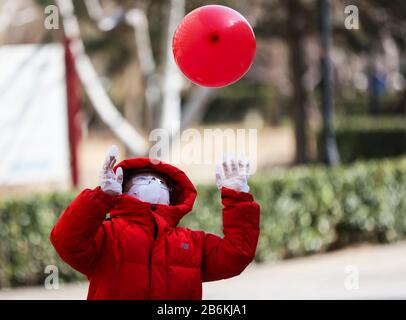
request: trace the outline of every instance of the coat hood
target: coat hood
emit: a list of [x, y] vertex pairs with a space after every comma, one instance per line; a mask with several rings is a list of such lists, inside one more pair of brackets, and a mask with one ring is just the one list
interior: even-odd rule
[[[176, 225], [183, 216], [192, 210], [196, 195], [196, 189], [190, 180], [184, 172], [176, 167], [162, 161], [149, 158], [134, 158], [130, 159], [124, 160], [114, 166], [114, 172], [120, 166], [123, 170], [124, 176], [130, 171], [139, 170], [141, 171], [146, 170], [151, 170], [166, 177], [169, 181], [172, 187], [171, 196], [171, 203], [168, 207], [168, 210], [158, 210], [157, 213], [164, 212], [164, 216], [172, 225]], [[164, 205], [156, 205], [160, 207]]]

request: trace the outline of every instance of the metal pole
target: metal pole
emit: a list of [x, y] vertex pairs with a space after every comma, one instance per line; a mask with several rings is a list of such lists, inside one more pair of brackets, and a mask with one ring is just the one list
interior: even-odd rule
[[337, 148], [336, 139], [334, 129], [334, 113], [333, 90], [333, 84], [330, 52], [331, 44], [331, 29], [330, 6], [330, 0], [319, 0], [320, 28], [321, 56], [321, 67], [322, 79], [321, 94], [322, 102], [323, 124], [324, 152], [324, 159], [327, 165], [334, 165], [340, 163], [339, 154]]
[[65, 50], [66, 85], [67, 95], [68, 119], [68, 128], [69, 142], [70, 158], [71, 180], [73, 187], [77, 188], [79, 186], [80, 176], [78, 154], [79, 150], [78, 148], [81, 135], [80, 126], [80, 106], [78, 88], [78, 80], [75, 68], [75, 63], [70, 47], [70, 39], [65, 38], [64, 42]]

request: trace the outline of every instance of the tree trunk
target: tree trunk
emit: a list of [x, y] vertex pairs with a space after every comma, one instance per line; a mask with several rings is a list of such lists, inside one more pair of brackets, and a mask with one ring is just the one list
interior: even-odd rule
[[300, 0], [285, 0], [288, 16], [287, 15], [288, 39], [288, 43], [290, 54], [290, 61], [291, 79], [293, 87], [292, 112], [295, 130], [296, 151], [295, 162], [299, 164], [307, 162], [309, 158], [308, 153], [309, 149], [308, 144], [307, 128], [308, 124], [308, 112], [307, 108], [308, 96], [304, 83], [304, 77], [306, 70], [305, 45], [304, 47], [305, 35], [304, 30], [306, 19], [304, 11], [302, 10]]
[[393, 109], [394, 111], [394, 113], [402, 114], [406, 113], [406, 89], [404, 89], [400, 94], [398, 99]]
[[318, 2], [320, 30], [321, 54], [320, 60], [322, 77], [321, 93], [323, 120], [324, 154], [324, 160], [327, 165], [334, 165], [338, 164], [340, 160], [336, 142], [336, 138], [334, 128], [334, 113], [333, 90], [333, 82], [331, 60], [330, 52], [331, 44], [330, 0], [319, 0]]

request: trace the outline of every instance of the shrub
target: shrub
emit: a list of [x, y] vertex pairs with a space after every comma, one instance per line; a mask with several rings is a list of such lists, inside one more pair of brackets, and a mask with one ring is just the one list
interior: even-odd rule
[[[406, 118], [402, 117], [347, 117], [339, 120], [336, 126], [336, 136], [338, 148], [342, 162], [347, 163], [362, 159], [376, 159], [393, 157], [402, 155], [406, 153]], [[317, 132], [318, 159], [323, 161], [323, 151], [324, 141], [321, 130]]]
[[26, 198], [17, 198], [0, 201], [0, 287], [24, 285], [32, 285], [41, 283], [45, 277], [44, 270], [47, 265], [57, 265], [59, 269], [59, 274], [62, 281], [76, 280], [81, 278], [79, 274], [64, 264], [57, 256], [49, 240], [50, 231], [58, 216], [61, 211], [73, 198], [73, 194], [56, 193], [48, 195], [37, 195]]

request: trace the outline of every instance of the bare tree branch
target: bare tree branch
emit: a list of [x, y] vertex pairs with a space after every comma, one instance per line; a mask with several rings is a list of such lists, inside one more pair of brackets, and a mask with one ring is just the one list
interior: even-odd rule
[[115, 107], [106, 93], [92, 64], [90, 58], [86, 55], [83, 43], [81, 39], [78, 21], [74, 13], [74, 9], [72, 0], [56, 0], [58, 6], [61, 14], [66, 37], [71, 40], [71, 47], [72, 53], [75, 59], [76, 69], [82, 84], [94, 107], [101, 117], [104, 122], [109, 126], [116, 135], [127, 147], [133, 154], [141, 155], [147, 152], [148, 146], [146, 139], [129, 124]]
[[102, 19], [104, 16], [104, 11], [101, 5], [99, 0], [85, 0], [84, 3], [88, 12], [89, 16], [94, 20], [98, 21]]
[[[164, 65], [162, 78], [157, 71], [152, 51], [152, 46], [149, 32], [148, 21], [146, 14], [143, 9], [135, 8], [124, 13], [124, 21], [134, 29], [134, 37], [135, 39], [139, 64], [145, 86], [145, 96], [147, 111], [147, 121], [149, 129], [159, 126], [168, 131], [174, 140], [182, 131], [193, 123], [200, 121], [210, 101], [215, 97], [217, 90], [203, 87], [197, 87], [193, 90], [186, 103], [184, 116], [181, 118], [181, 93], [184, 83], [183, 79], [176, 65], [172, 52], [172, 40], [175, 30], [185, 13], [185, 0], [170, 0], [169, 16], [167, 30], [167, 36], [165, 42], [165, 54], [163, 64]], [[89, 15], [93, 19], [97, 22], [98, 26], [111, 24], [111, 28], [116, 27], [120, 21], [120, 17], [116, 18], [108, 15], [102, 7], [99, 0], [85, 0]], [[103, 23], [103, 22], [110, 18], [112, 21]], [[111, 29], [103, 26], [102, 30]], [[117, 10], [124, 12], [121, 8]]]
[[159, 77], [156, 72], [156, 66], [153, 55], [151, 41], [149, 34], [148, 20], [144, 11], [137, 8], [132, 9], [126, 12], [121, 8], [116, 9], [112, 14], [107, 14], [101, 5], [99, 0], [85, 0], [86, 7], [91, 18], [96, 21], [98, 28], [105, 32], [114, 29], [120, 22], [125, 22], [134, 29], [134, 35], [136, 46], [138, 60], [145, 88], [146, 116], [146, 127], [150, 129], [159, 124], [159, 121], [154, 120], [154, 116], [161, 101], [161, 90], [159, 82]]
[[19, 6], [18, 1], [11, 0], [7, 0], [3, 5], [0, 12], [0, 34], [4, 33], [9, 27], [12, 23], [15, 15], [17, 11]]
[[126, 23], [133, 27], [137, 51], [138, 60], [145, 86], [145, 97], [147, 108], [147, 112], [146, 116], [149, 129], [155, 126], [153, 116], [161, 101], [161, 91], [159, 83], [159, 77], [156, 73], [156, 66], [153, 55], [151, 41], [149, 34], [148, 21], [145, 12], [140, 9], [132, 9], [126, 13]]
[[199, 86], [194, 89], [185, 105], [184, 110], [185, 110], [182, 118], [181, 125], [181, 131], [187, 128], [194, 123], [197, 123], [201, 121], [206, 110], [209, 104], [215, 97], [218, 91], [218, 89], [209, 88], [205, 87], [201, 87]]
[[34, 5], [28, 7], [23, 1], [17, 0], [7, 0], [3, 2], [0, 8], [0, 37], [11, 27], [19, 27], [36, 20], [40, 17], [39, 13], [37, 9]]
[[171, 0], [170, 4], [169, 20], [168, 24], [167, 35], [165, 63], [165, 67], [162, 84], [163, 101], [162, 106], [162, 113], [161, 124], [162, 128], [166, 130], [172, 134], [180, 130], [181, 108], [181, 92], [183, 84], [183, 80], [175, 63], [172, 51], [172, 38], [177, 26], [183, 17], [185, 12], [185, 0]]

